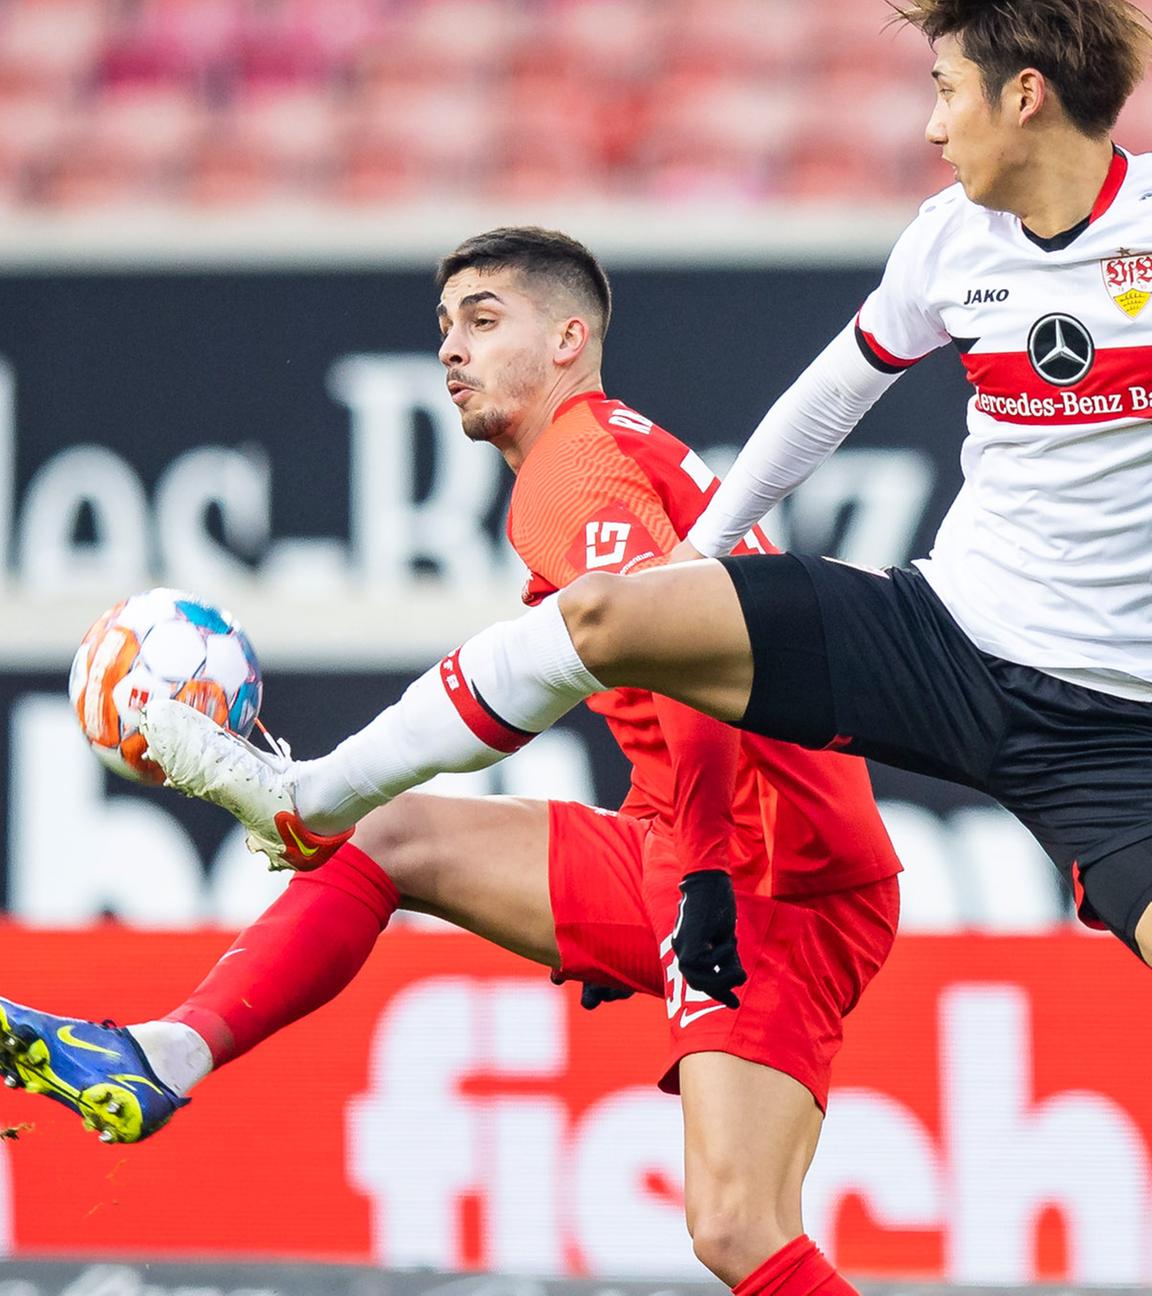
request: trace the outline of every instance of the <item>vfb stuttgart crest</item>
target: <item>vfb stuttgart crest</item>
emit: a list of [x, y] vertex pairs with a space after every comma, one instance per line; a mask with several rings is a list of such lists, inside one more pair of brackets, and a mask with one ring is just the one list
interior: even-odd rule
[[1106, 287], [1115, 304], [1127, 316], [1134, 319], [1142, 312], [1152, 297], [1152, 253], [1134, 254], [1123, 252], [1118, 256], [1101, 263]]

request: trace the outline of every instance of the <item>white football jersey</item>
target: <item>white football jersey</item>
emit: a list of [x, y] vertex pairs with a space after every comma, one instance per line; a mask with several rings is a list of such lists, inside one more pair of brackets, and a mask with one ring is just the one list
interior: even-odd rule
[[[1118, 151], [1091, 218], [1069, 233], [1043, 243], [1028, 235], [1017, 217], [975, 206], [956, 185], [927, 202], [893, 249], [883, 280], [861, 309], [856, 338], [874, 367], [894, 373], [950, 341], [957, 347], [974, 389], [960, 453], [964, 485], [940, 527], [930, 557], [917, 564], [959, 624], [982, 651], [1123, 697], [1152, 698], [1152, 154], [1133, 156]], [[943, 423], [932, 435], [949, 435]]]

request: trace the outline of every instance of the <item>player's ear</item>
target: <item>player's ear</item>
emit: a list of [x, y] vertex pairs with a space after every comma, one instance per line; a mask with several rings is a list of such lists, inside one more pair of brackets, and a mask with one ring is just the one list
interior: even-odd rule
[[554, 351], [554, 362], [565, 367], [571, 364], [583, 354], [591, 336], [591, 332], [587, 323], [581, 317], [572, 317], [562, 321], [558, 329]]
[[1010, 110], [1017, 115], [1021, 126], [1032, 119], [1041, 111], [1048, 99], [1049, 91], [1046, 79], [1042, 73], [1034, 68], [1026, 68], [1010, 81], [1006, 89], [1006, 102]]

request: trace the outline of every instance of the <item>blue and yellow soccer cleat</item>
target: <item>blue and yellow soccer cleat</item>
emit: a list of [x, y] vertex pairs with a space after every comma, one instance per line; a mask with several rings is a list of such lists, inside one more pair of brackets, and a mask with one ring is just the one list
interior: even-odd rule
[[190, 1102], [167, 1087], [156, 1077], [141, 1048], [124, 1028], [44, 1013], [0, 997], [0, 1073], [8, 1087], [39, 1093], [63, 1103], [82, 1117], [85, 1128], [95, 1130], [105, 1143], [133, 1143], [150, 1136], [163, 1126], [177, 1109]]

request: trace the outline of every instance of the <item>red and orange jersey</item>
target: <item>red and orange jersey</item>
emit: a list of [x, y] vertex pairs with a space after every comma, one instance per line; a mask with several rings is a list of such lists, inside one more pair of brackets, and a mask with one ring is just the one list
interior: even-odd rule
[[[690, 448], [630, 408], [597, 392], [582, 394], [561, 405], [552, 424], [529, 450], [515, 482], [507, 525], [510, 541], [529, 569], [523, 600], [533, 605], [588, 571], [629, 573], [660, 562], [690, 528], [719, 484], [715, 476]], [[744, 734], [732, 806], [733, 836], [729, 860], [734, 876], [745, 886], [782, 895], [841, 888], [894, 873], [899, 867], [872, 800], [864, 762]], [[620, 688], [589, 698], [589, 706], [605, 717], [633, 772], [623, 812], [657, 820], [674, 830], [677, 820], [674, 763], [650, 692]], [[763, 533], [754, 528], [735, 552], [775, 552]]]

